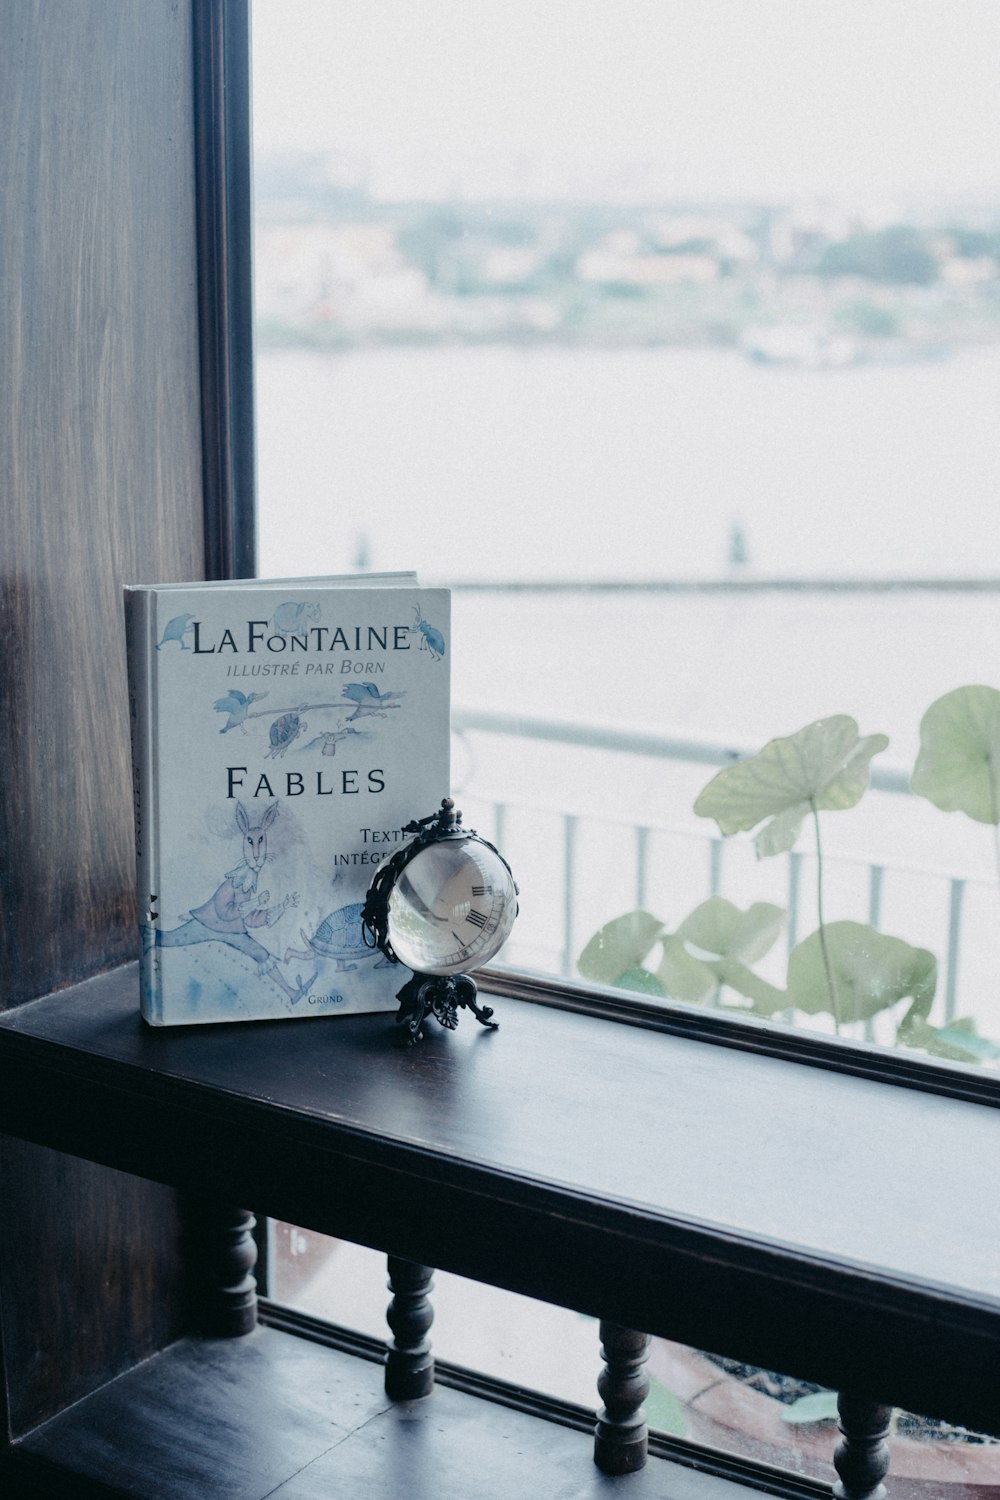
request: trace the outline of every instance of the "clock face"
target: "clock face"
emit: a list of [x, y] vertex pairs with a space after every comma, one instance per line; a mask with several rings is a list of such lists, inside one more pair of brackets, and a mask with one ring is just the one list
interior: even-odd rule
[[414, 971], [439, 975], [455, 975], [485, 964], [498, 952], [511, 930], [517, 910], [517, 892], [511, 875], [501, 857], [480, 841], [472, 837], [465, 839], [448, 839], [428, 845], [406, 864], [391, 891], [388, 910], [388, 928], [391, 945], [399, 960]]

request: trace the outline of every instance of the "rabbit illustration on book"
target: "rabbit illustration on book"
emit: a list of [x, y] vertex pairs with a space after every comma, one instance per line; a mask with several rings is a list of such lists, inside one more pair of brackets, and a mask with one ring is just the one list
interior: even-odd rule
[[289, 893], [278, 906], [269, 907], [270, 891], [257, 891], [258, 877], [267, 859], [267, 832], [277, 816], [278, 803], [271, 803], [255, 824], [241, 802], [236, 803], [236, 820], [242, 836], [242, 860], [227, 873], [210, 898], [191, 912], [188, 920], [178, 928], [148, 934], [158, 947], [179, 947], [208, 942], [222, 943], [251, 958], [258, 966], [258, 976], [271, 978], [294, 1005], [306, 994], [315, 980], [315, 972], [305, 981], [298, 975], [292, 987], [278, 969], [279, 959], [252, 935], [274, 925], [287, 909], [298, 904], [298, 893]]

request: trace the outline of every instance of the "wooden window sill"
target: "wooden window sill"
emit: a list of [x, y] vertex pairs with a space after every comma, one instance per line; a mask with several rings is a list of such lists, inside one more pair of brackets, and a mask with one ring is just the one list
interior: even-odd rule
[[153, 1031], [137, 1016], [137, 974], [131, 966], [27, 1005], [0, 1017], [0, 1131], [123, 1170], [619, 1322], [987, 1431], [997, 1431], [994, 1391], [1000, 1346], [1000, 1206], [989, 1175], [1000, 1154], [1000, 1112], [986, 1105], [510, 998], [495, 1002], [501, 1030], [486, 1033], [465, 1015], [456, 1034], [431, 1027], [423, 1045], [400, 1051], [387, 1015]]

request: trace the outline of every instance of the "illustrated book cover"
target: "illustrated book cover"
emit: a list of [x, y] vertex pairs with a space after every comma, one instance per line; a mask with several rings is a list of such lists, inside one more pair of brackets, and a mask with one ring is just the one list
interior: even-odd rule
[[360, 917], [365, 895], [378, 866], [404, 841], [403, 824], [434, 811], [449, 792], [450, 708], [450, 597], [447, 590], [421, 588], [412, 574], [126, 587], [125, 612], [136, 831], [141, 1013], [151, 1025], [171, 1025], [391, 1010], [405, 974], [364, 942]]

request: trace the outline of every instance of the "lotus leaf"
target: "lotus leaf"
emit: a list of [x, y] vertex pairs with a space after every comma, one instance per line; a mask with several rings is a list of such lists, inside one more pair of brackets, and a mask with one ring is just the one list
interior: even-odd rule
[[722, 975], [725, 984], [752, 1002], [752, 1008], [755, 1014], [766, 1017], [773, 1016], [776, 1012], [789, 1008], [789, 997], [785, 991], [763, 979], [747, 966], [737, 961], [730, 960], [725, 963]]
[[[755, 1002], [755, 1007], [768, 1014], [788, 1003], [785, 994], [754, 974], [746, 964], [766, 954], [776, 939], [786, 918], [782, 908], [766, 903], [755, 903], [745, 912], [720, 897], [711, 898], [692, 911], [674, 934], [669, 934], [659, 920], [643, 909], [628, 913], [605, 924], [588, 943], [578, 959], [578, 971], [584, 979], [695, 1004], [706, 1002], [724, 983]], [[661, 945], [660, 962], [655, 972], [642, 966], [659, 941]]]
[[649, 1393], [644, 1402], [646, 1419], [651, 1427], [677, 1437], [685, 1437], [687, 1430], [685, 1406], [681, 1399], [662, 1382], [654, 1376], [650, 1376], [650, 1386]]
[[639, 969], [663, 930], [663, 924], [655, 917], [643, 910], [636, 910], [608, 922], [588, 942], [578, 961], [578, 971], [583, 978], [599, 983], [616, 985], [624, 974], [631, 970]]
[[837, 1392], [828, 1390], [820, 1390], [803, 1396], [786, 1405], [782, 1406], [780, 1414], [782, 1422], [792, 1425], [803, 1425], [837, 1420], [839, 1416]]
[[978, 822], [997, 825], [1000, 821], [1000, 691], [988, 686], [967, 686], [953, 690], [935, 701], [924, 714], [920, 728], [921, 746], [911, 780], [913, 790], [944, 811], [962, 811]]
[[1000, 1058], [1000, 1046], [978, 1034], [973, 1018], [960, 1018], [943, 1027], [934, 1027], [921, 1017], [908, 1018], [900, 1026], [897, 1036], [897, 1043], [925, 1051], [932, 1055], [955, 1061], [970, 1063], [992, 1062]]
[[626, 971], [615, 980], [614, 987], [625, 990], [634, 991], [660, 998], [666, 998], [666, 993], [662, 984], [655, 974], [644, 968], [634, 968]]
[[766, 902], [753, 903], [745, 913], [723, 897], [714, 896], [701, 903], [681, 922], [676, 935], [685, 940], [690, 949], [700, 949], [706, 955], [721, 959], [729, 957], [752, 962], [762, 957], [770, 950], [784, 926], [787, 914], [783, 908]]
[[754, 1001], [755, 1007], [768, 1015], [788, 1003], [785, 994], [753, 973], [746, 963], [767, 954], [782, 929], [786, 915], [783, 909], [768, 903], [755, 903], [745, 912], [723, 898], [715, 896], [702, 903], [685, 918], [673, 936], [663, 938], [663, 954], [657, 973], [668, 994], [679, 1000], [702, 1004], [724, 984]]
[[710, 966], [690, 953], [681, 938], [676, 935], [664, 938], [662, 956], [657, 971], [657, 976], [669, 996], [674, 999], [698, 1005], [709, 999], [720, 988], [720, 980]]
[[786, 852], [794, 846], [804, 820], [811, 810], [843, 810], [855, 806], [868, 787], [871, 758], [888, 746], [888, 738], [881, 734], [859, 737], [857, 722], [845, 714], [816, 721], [790, 736], [771, 740], [759, 753], [719, 772], [703, 790], [694, 804], [695, 813], [715, 819], [723, 835], [752, 829], [768, 820], [755, 839], [758, 855], [765, 856]]
[[[849, 921], [837, 921], [810, 935], [791, 952], [788, 967], [788, 1002], [808, 1014], [831, 1013], [839, 1025], [872, 1018], [908, 995], [914, 999], [907, 1020], [928, 1015], [937, 984], [937, 961], [932, 953], [885, 934], [867, 925]], [[833, 994], [827, 970], [827, 958], [833, 982]]]

